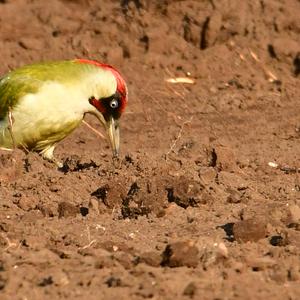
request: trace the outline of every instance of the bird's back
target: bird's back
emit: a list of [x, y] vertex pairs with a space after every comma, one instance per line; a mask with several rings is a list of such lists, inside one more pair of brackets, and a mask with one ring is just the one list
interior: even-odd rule
[[74, 60], [72, 61], [49, 62], [27, 65], [8, 73], [0, 79], [0, 119], [6, 118], [9, 108], [13, 108], [24, 95], [37, 93], [41, 87], [46, 82], [58, 82], [62, 84], [73, 84], [80, 81], [83, 75], [92, 71], [97, 71], [96, 67], [90, 64], [82, 65]]

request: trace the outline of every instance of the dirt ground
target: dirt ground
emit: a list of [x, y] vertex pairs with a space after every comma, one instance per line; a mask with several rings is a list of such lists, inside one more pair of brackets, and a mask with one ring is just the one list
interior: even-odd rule
[[[0, 5], [0, 73], [35, 61], [89, 58], [110, 63], [119, 69], [128, 83], [129, 106], [121, 121], [121, 161], [113, 163], [108, 144], [83, 125], [58, 146], [56, 154], [64, 163], [63, 169], [58, 169], [35, 153], [26, 154], [21, 151], [0, 152], [0, 298], [5, 299], [232, 299], [300, 299], [300, 180], [298, 172], [300, 165], [300, 85], [300, 2], [296, 0], [253, 1], [209, 0], [204, 1], [140, 0], [103, 1], [91, 0], [1, 0]], [[188, 77], [194, 84], [166, 82], [174, 77]], [[89, 123], [100, 130], [97, 120], [86, 118]]]

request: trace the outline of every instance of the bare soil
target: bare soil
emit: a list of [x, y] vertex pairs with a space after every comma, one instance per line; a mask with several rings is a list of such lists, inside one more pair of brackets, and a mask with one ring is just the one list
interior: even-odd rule
[[[21, 151], [0, 152], [0, 299], [7, 299], [292, 299], [300, 299], [300, 186], [299, 169], [300, 121], [299, 117], [300, 29], [300, 2], [296, 0], [252, 1], [211, 0], [207, 1], [136, 0], [130, 1], [64, 0], [1, 0], [0, 7], [1, 74], [19, 66], [37, 61], [70, 59], [78, 57], [95, 59], [115, 65], [127, 79], [129, 91], [129, 106], [121, 121], [122, 136], [120, 161], [113, 162], [108, 144], [83, 125], [58, 146], [56, 155], [65, 163], [61, 170], [34, 153], [25, 154]], [[177, 77], [189, 77], [195, 84], [173, 83], [165, 81]], [[88, 117], [86, 121], [100, 130], [97, 120]]]

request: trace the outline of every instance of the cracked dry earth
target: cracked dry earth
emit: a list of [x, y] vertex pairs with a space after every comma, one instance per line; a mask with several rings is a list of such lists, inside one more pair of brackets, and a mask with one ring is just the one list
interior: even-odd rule
[[[116, 66], [127, 80], [130, 98], [128, 108], [122, 119], [121, 154], [119, 161], [113, 164], [108, 144], [83, 125], [58, 146], [57, 155], [65, 164], [60, 170], [34, 153], [25, 154], [21, 150], [0, 153], [0, 298], [5, 299], [291, 299], [300, 299], [300, 118], [299, 114], [300, 32], [300, 2], [295, 0], [267, 1], [239, 1], [219, 0], [201, 1], [137, 0], [133, 1], [61, 0], [1, 0], [0, 8], [1, 75], [14, 68], [31, 62], [79, 57], [96, 59]], [[177, 77], [188, 77], [195, 84], [173, 83], [165, 81]], [[87, 117], [87, 123], [98, 129], [97, 120]]]

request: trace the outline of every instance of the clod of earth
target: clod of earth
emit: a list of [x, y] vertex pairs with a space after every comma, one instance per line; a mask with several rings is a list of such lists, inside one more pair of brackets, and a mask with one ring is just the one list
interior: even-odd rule
[[238, 222], [233, 225], [233, 233], [234, 239], [238, 241], [239, 242], [246, 242], [250, 241], [255, 242], [261, 239], [266, 238], [267, 234], [267, 229], [265, 221], [259, 218], [257, 219], [253, 219], [245, 220]]
[[167, 245], [163, 253], [162, 252], [162, 257], [161, 266], [168, 267], [179, 267], [184, 266], [191, 267], [195, 267], [198, 265], [199, 261], [199, 251], [197, 247], [194, 242], [190, 241], [184, 241], [182, 242], [175, 242], [171, 244]]

